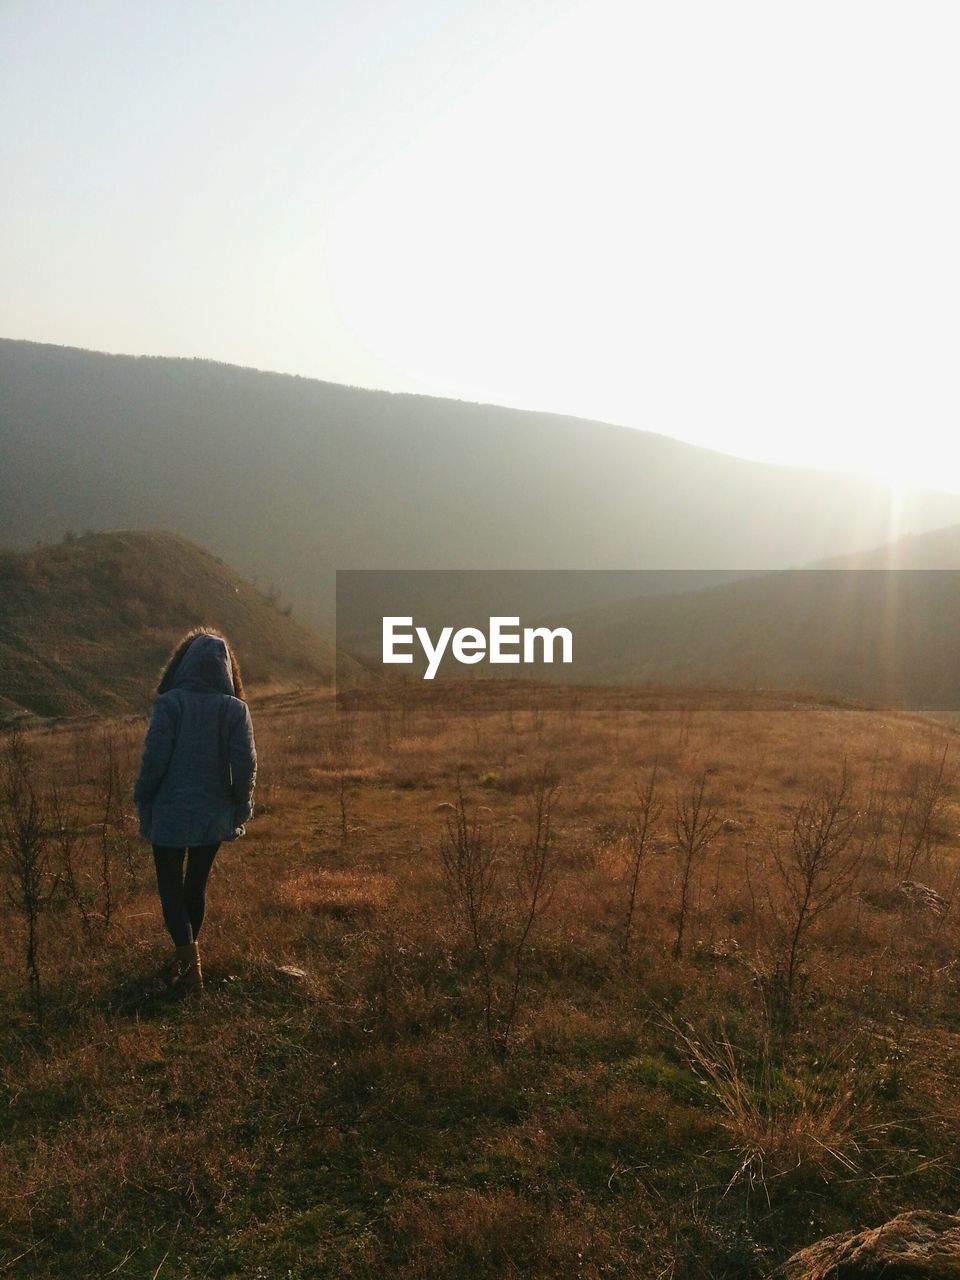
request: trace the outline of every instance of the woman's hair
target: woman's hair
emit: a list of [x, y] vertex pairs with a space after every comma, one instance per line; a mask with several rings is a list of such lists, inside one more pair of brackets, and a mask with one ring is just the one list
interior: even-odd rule
[[162, 671], [156, 691], [159, 696], [171, 688], [178, 669], [186, 652], [193, 640], [202, 635], [215, 636], [223, 641], [229, 660], [235, 696], [240, 699], [244, 699], [244, 690], [239, 665], [229, 642], [221, 633], [211, 628], [197, 627], [187, 632], [173, 649]]

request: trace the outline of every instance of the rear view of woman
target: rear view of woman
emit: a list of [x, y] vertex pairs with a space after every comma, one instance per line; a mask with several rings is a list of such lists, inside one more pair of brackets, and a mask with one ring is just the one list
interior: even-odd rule
[[203, 921], [207, 879], [220, 844], [244, 834], [244, 824], [251, 816], [257, 762], [252, 723], [236, 658], [223, 635], [202, 628], [187, 634], [174, 650], [160, 680], [134, 792], [142, 835], [151, 842], [164, 921], [176, 948], [162, 975], [171, 987], [184, 991], [199, 991], [203, 984], [197, 938]]

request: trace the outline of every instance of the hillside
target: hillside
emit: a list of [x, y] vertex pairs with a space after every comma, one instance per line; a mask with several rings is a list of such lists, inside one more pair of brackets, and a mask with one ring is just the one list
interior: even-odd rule
[[335, 568], [781, 568], [873, 547], [889, 538], [894, 511], [902, 529], [920, 532], [960, 522], [960, 496], [917, 492], [895, 499], [888, 487], [866, 478], [761, 465], [721, 455], [653, 434], [550, 414], [366, 390], [196, 360], [117, 356], [6, 339], [0, 342], [0, 541], [20, 547], [90, 528], [171, 528], [223, 555], [245, 575], [275, 586], [312, 622], [331, 622]]
[[[659, 598], [638, 594], [636, 600], [586, 611], [576, 622], [578, 678], [618, 682], [643, 682], [756, 689], [805, 690], [918, 709], [960, 709], [960, 668], [957, 663], [955, 638], [960, 631], [960, 570], [862, 568], [840, 569], [787, 570]], [[888, 558], [879, 550], [872, 556], [878, 565]]]
[[26, 552], [0, 551], [0, 720], [24, 709], [43, 716], [143, 708], [148, 704], [159, 668], [178, 636], [196, 624], [222, 628], [235, 646], [247, 685], [325, 682], [333, 673], [332, 649], [221, 561], [178, 536], [165, 533], [120, 532], [88, 535], [55, 545], [35, 547]]
[[837, 569], [874, 569], [905, 570], [960, 569], [960, 524], [919, 534], [908, 534], [877, 547], [830, 559], [814, 567]]

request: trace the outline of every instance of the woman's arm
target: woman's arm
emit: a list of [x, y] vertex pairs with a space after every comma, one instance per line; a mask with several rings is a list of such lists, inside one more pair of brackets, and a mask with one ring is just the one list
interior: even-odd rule
[[176, 737], [177, 721], [174, 708], [166, 698], [160, 696], [155, 703], [145, 740], [139, 773], [134, 789], [134, 799], [137, 804], [149, 803], [159, 788], [168, 767]]
[[242, 825], [252, 814], [252, 796], [256, 780], [257, 758], [252, 721], [247, 705], [242, 703], [242, 715], [237, 718], [232, 726], [229, 741], [229, 756], [233, 795], [240, 814], [239, 821]]

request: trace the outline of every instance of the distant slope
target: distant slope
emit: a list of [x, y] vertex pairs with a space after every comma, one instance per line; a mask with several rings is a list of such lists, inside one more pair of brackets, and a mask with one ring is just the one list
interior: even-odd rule
[[908, 534], [893, 541], [867, 550], [829, 559], [812, 567], [838, 569], [938, 570], [943, 569], [960, 569], [960, 524], [920, 534]]
[[21, 552], [0, 552], [0, 719], [24, 709], [43, 716], [146, 707], [164, 658], [182, 633], [197, 624], [221, 628], [235, 646], [246, 683], [317, 683], [332, 679], [332, 649], [219, 560], [178, 536], [160, 533], [120, 532], [85, 536], [71, 541]]
[[960, 710], [960, 663], [957, 659], [957, 638], [960, 634], [960, 569], [904, 571], [868, 568], [793, 570], [755, 575], [740, 581], [666, 597], [643, 596], [629, 602], [587, 611], [575, 621], [578, 679], [750, 689], [804, 690], [911, 708]]
[[[0, 541], [19, 546], [92, 527], [171, 528], [218, 551], [246, 574], [276, 585], [310, 620], [330, 623], [335, 568], [779, 568], [874, 546], [887, 538], [894, 502], [886, 486], [862, 478], [749, 463], [647, 433], [572, 418], [426, 397], [387, 394], [201, 361], [114, 356], [34, 343], [0, 340]], [[916, 492], [898, 508], [903, 528], [921, 531], [960, 522], [960, 497]]]

